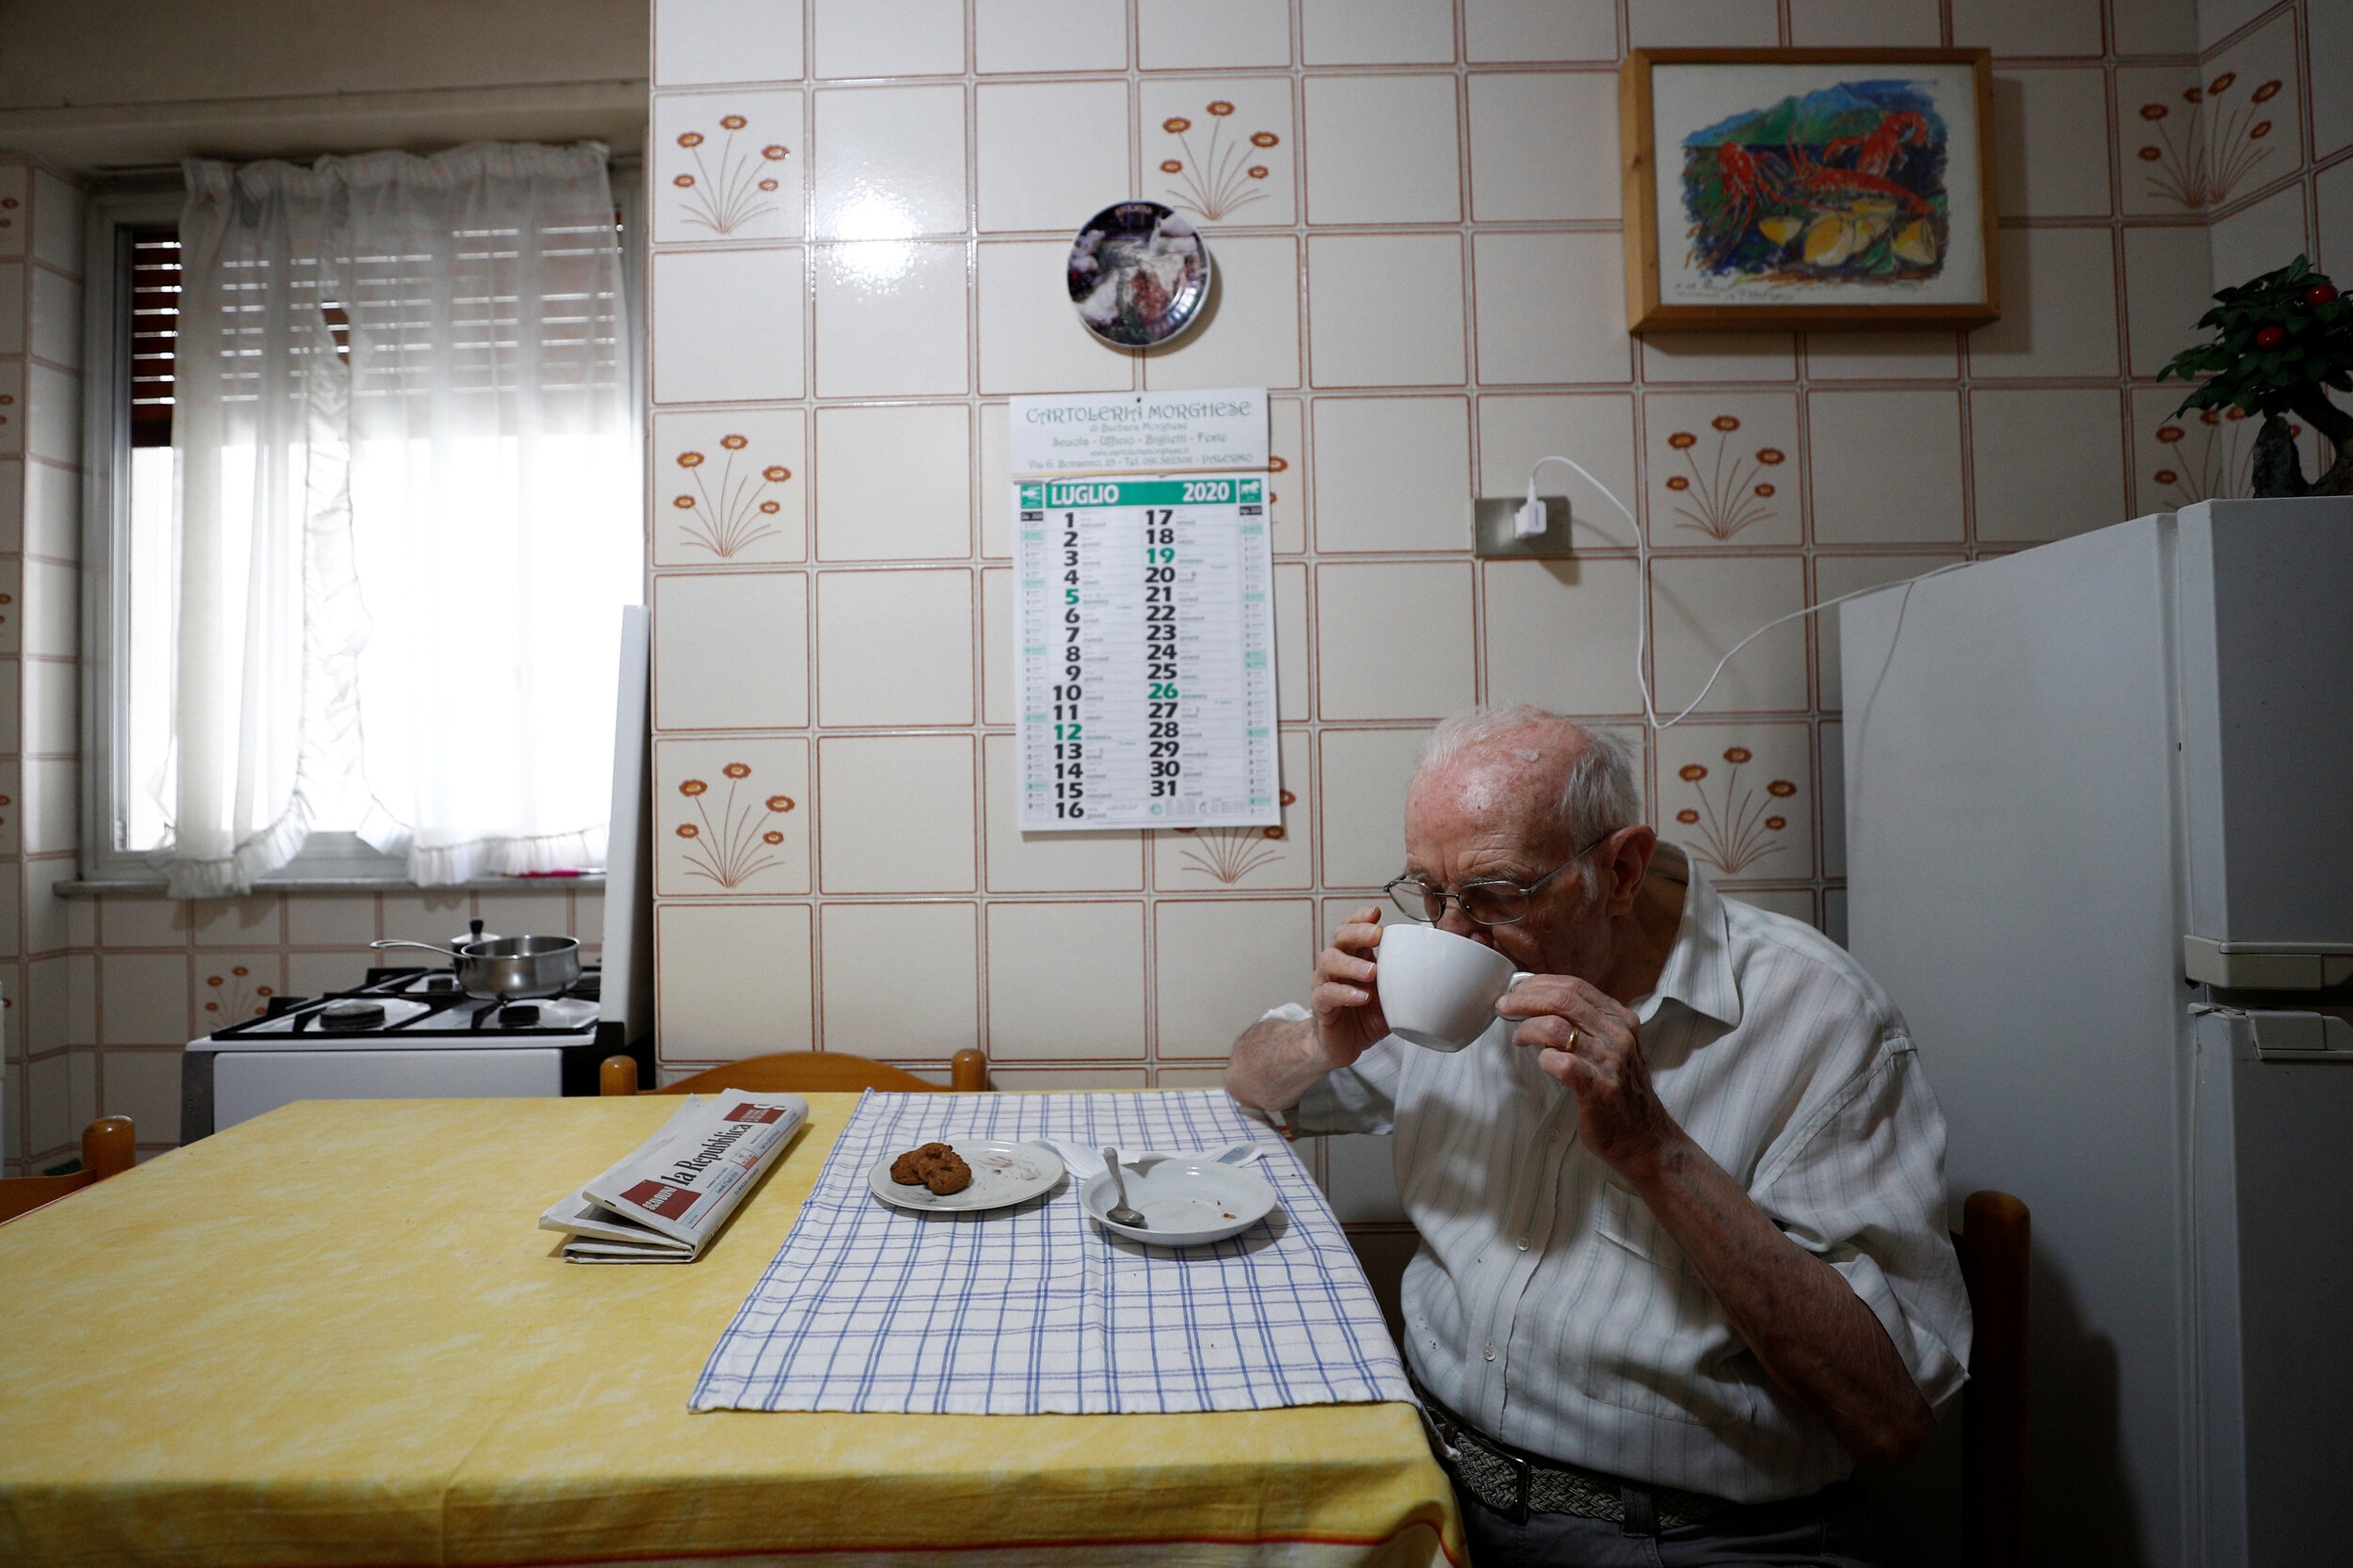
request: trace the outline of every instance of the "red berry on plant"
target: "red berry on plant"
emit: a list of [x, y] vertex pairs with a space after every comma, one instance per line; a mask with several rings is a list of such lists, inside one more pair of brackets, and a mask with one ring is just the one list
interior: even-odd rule
[[2255, 336], [2256, 347], [2266, 349], [2274, 348], [2285, 342], [2287, 334], [2283, 328], [2276, 326], [2267, 326], [2261, 328]]
[[2302, 300], [2309, 306], [2317, 307], [2329, 303], [2338, 297], [2339, 291], [2332, 283], [2322, 281], [2315, 284], [2306, 291]]

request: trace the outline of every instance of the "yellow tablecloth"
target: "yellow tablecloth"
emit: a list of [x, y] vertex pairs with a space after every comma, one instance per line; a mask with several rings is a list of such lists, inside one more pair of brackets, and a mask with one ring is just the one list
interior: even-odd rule
[[566, 1265], [536, 1214], [648, 1135], [678, 1104], [668, 1098], [307, 1102], [226, 1130], [0, 1228], [0, 1563], [328, 1564], [657, 1562], [714, 1558], [819, 1568], [849, 1562], [1386, 1564], [1464, 1560], [1456, 1505], [1409, 1406], [1391, 1404], [1178, 1416], [928, 1416], [687, 1411], [694, 1378], [725, 1324], [783, 1239], [856, 1096], [815, 1094], [810, 1125], [703, 1259], [688, 1267]]

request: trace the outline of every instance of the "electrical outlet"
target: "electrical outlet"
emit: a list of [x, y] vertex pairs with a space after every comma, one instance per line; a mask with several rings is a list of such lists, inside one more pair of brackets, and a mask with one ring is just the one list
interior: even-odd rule
[[1545, 510], [1545, 525], [1543, 534], [1524, 538], [1516, 535], [1517, 517], [1527, 501], [1526, 495], [1502, 497], [1482, 497], [1474, 499], [1474, 555], [1480, 558], [1538, 558], [1572, 556], [1570, 503], [1566, 496], [1540, 496]]

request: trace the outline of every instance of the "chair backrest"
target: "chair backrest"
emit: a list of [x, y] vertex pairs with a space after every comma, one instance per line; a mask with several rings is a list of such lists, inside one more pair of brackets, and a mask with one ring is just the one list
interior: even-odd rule
[[[822, 1051], [776, 1053], [742, 1059], [660, 1088], [640, 1091], [635, 1060], [623, 1054], [605, 1059], [600, 1069], [600, 1095], [712, 1093], [724, 1089], [773, 1092], [825, 1092], [867, 1089], [937, 1092], [941, 1087], [894, 1066], [846, 1052]], [[988, 1090], [985, 1055], [976, 1048], [966, 1048], [952, 1058], [952, 1091], [975, 1092]]]
[[136, 1162], [135, 1128], [131, 1118], [112, 1115], [95, 1120], [84, 1130], [81, 1170], [72, 1174], [0, 1179], [0, 1224], [132, 1167]]
[[1953, 1237], [1969, 1295], [1974, 1324], [1969, 1380], [1963, 1399], [1962, 1562], [1970, 1568], [2022, 1568], [2026, 1560], [2028, 1276], [2030, 1217], [2026, 1205], [2009, 1193], [1988, 1190], [1969, 1193], [1963, 1208], [1963, 1228]]

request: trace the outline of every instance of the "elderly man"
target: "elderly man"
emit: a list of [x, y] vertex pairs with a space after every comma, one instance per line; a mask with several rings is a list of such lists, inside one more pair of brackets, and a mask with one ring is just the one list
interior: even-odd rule
[[1380, 1006], [1378, 906], [1355, 910], [1319, 959], [1309, 1009], [1276, 1008], [1237, 1042], [1225, 1083], [1236, 1100], [1318, 1132], [1393, 1131], [1398, 1188], [1422, 1241], [1403, 1278], [1406, 1352], [1444, 1438], [1480, 1568], [1514, 1564], [1855, 1563], [1866, 1549], [1847, 1477], [1854, 1461], [1892, 1464], [1927, 1440], [1936, 1405], [1962, 1381], [1969, 1332], [1966, 1298], [1942, 1219], [1943, 1122], [1898, 1012], [1848, 954], [1803, 923], [1723, 899], [1682, 854], [1641, 824], [1641, 793], [1626, 753], [1610, 739], [1531, 708], [1458, 716], [1436, 729], [1407, 796], [1404, 872], [1387, 890], [1404, 913], [1497, 950], [1530, 975], [1498, 1004], [1498, 1024], [1459, 1054], [1425, 1050], [1388, 1035]]

